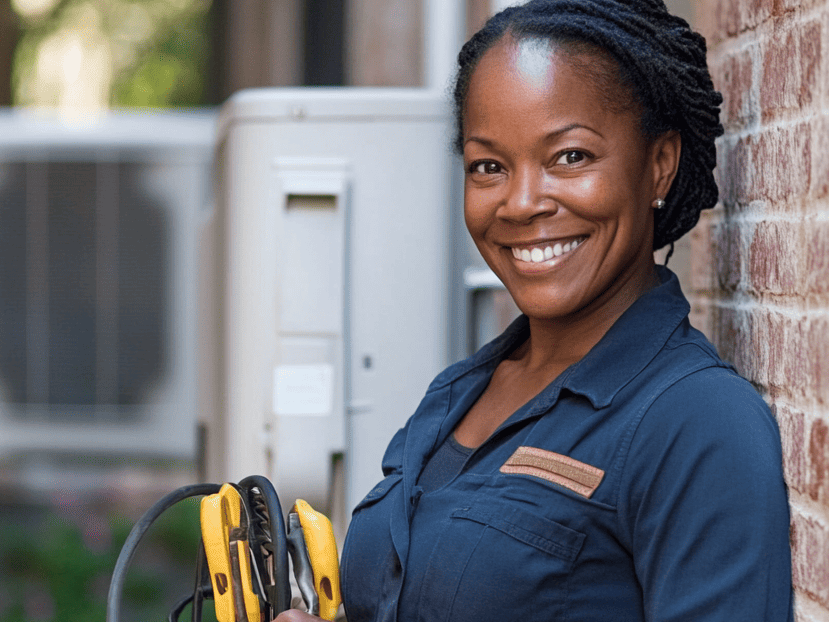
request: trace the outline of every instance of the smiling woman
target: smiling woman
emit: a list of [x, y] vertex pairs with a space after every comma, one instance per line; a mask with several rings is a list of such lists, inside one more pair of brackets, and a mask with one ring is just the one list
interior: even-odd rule
[[[542, 39], [505, 37], [482, 57], [469, 83], [464, 117], [465, 207], [466, 224], [480, 252], [530, 321], [533, 341], [549, 338], [551, 343], [535, 348], [535, 358], [516, 369], [518, 376], [509, 380], [510, 390], [492, 391], [507, 365], [496, 371], [493, 386], [477, 401], [456, 432], [456, 437], [476, 446], [485, 440], [517, 407], [531, 399], [564, 370], [584, 357], [632, 302], [658, 283], [653, 257], [653, 202], [667, 194], [679, 163], [680, 135], [672, 131], [650, 140], [641, 131], [639, 106], [617, 111], [606, 106], [600, 88], [575, 68], [570, 54]], [[491, 394], [510, 398], [502, 409], [490, 401]], [[477, 417], [489, 419], [489, 424], [472, 433]]]
[[[386, 478], [356, 507], [343, 552], [342, 586], [348, 620], [521, 620], [775, 622], [792, 619], [788, 510], [777, 427], [766, 404], [688, 321], [689, 307], [672, 272], [654, 264], [653, 250], [678, 240], [718, 198], [713, 176], [720, 96], [713, 88], [705, 62], [705, 41], [667, 11], [661, 0], [536, 0], [496, 15], [461, 50], [455, 96], [458, 127], [457, 146], [465, 161], [465, 222], [479, 250], [523, 313], [502, 336], [436, 377], [415, 414], [391, 442], [382, 464]], [[280, 619], [303, 619], [297, 612]]]

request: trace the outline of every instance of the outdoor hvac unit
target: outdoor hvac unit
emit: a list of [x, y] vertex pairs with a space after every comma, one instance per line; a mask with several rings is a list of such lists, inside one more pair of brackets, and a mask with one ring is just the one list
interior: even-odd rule
[[45, 452], [89, 456], [149, 456], [190, 459], [195, 455], [195, 339], [197, 228], [201, 210], [209, 203], [209, 179], [215, 120], [214, 115], [117, 114], [75, 127], [27, 114], [9, 112], [0, 117], [0, 453], [6, 460]]
[[216, 329], [203, 332], [215, 336], [213, 393], [215, 417], [207, 422], [208, 479], [233, 480], [255, 472], [271, 477], [286, 504], [299, 497], [328, 506], [333, 458], [344, 451], [348, 510], [382, 477], [381, 461], [387, 442], [413, 412], [432, 378], [447, 362], [447, 337], [450, 211], [460, 207], [452, 203], [450, 182], [461, 167], [451, 155], [449, 107], [440, 95], [422, 90], [374, 89], [265, 89], [240, 92], [221, 111], [219, 127], [216, 289]]

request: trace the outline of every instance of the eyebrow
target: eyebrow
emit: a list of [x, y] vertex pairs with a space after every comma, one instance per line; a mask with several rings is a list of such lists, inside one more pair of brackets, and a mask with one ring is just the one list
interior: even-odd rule
[[[604, 139], [604, 137], [601, 133], [590, 127], [579, 123], [572, 123], [548, 133], [544, 138], [545, 141], [557, 138], [560, 136], [576, 129], [584, 129], [595, 134]], [[490, 148], [494, 147], [493, 141], [483, 137], [472, 135], [464, 141], [464, 145], [468, 142], [476, 142]]]

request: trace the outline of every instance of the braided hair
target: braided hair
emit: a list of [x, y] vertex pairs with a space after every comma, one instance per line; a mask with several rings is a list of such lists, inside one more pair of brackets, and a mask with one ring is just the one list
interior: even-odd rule
[[[724, 132], [719, 117], [720, 93], [715, 90], [708, 71], [705, 38], [691, 30], [687, 22], [668, 13], [663, 0], [532, 0], [526, 4], [508, 8], [495, 15], [463, 47], [458, 57], [458, 72], [454, 89], [454, 102], [457, 133], [454, 146], [459, 153], [463, 151], [463, 114], [470, 80], [480, 58], [508, 33], [515, 39], [540, 38], [551, 42], [573, 55], [587, 53], [601, 61], [609, 55], [612, 62], [598, 62], [597, 67], [613, 69], [615, 84], [637, 104], [642, 114], [642, 129], [646, 137], [653, 138], [667, 131], [676, 130], [681, 134], [682, 146], [678, 170], [664, 207], [654, 211], [654, 250], [673, 243], [697, 224], [701, 210], [715, 207], [719, 193], [712, 173], [716, 163], [715, 139]], [[596, 79], [595, 67], [587, 73]]]

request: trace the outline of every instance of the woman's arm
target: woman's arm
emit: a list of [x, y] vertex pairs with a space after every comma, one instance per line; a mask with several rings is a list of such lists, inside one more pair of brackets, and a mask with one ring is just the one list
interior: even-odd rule
[[744, 379], [719, 367], [695, 372], [670, 388], [654, 402], [635, 431], [620, 490], [620, 519], [633, 555], [637, 576], [641, 584], [647, 620], [671, 621], [774, 622], [791, 620], [791, 575], [788, 502], [783, 476], [780, 441], [776, 423], [764, 402]]

